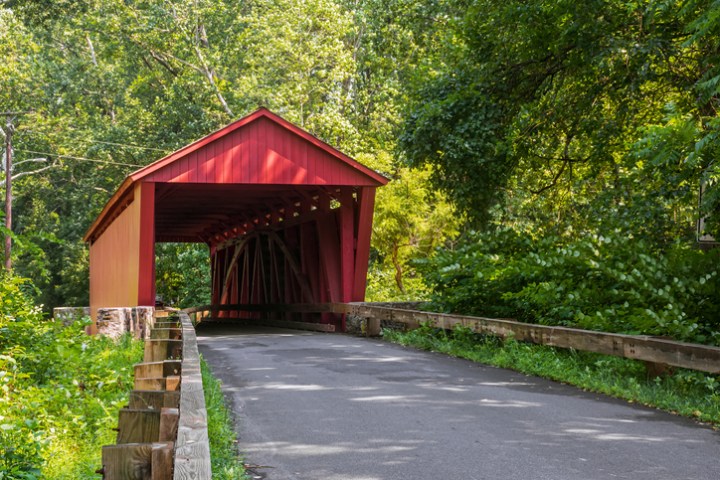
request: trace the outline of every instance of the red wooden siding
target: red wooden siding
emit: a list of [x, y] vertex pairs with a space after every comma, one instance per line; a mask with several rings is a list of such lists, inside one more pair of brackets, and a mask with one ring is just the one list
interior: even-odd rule
[[377, 182], [323, 150], [300, 137], [288, 137], [286, 130], [270, 120], [263, 118], [214, 141], [200, 149], [186, 154], [172, 163], [148, 175], [142, 180], [154, 182], [186, 183], [304, 185], [342, 185], [377, 186]]
[[[387, 182], [385, 178], [267, 110], [260, 110], [130, 175], [111, 199], [84, 237], [90, 244], [91, 308], [153, 304], [155, 296], [154, 244], [165, 241], [202, 242], [210, 247], [212, 271], [212, 297], [214, 303], [238, 303], [359, 301], [364, 299], [375, 189]], [[344, 327], [342, 318], [324, 315], [322, 320]]]

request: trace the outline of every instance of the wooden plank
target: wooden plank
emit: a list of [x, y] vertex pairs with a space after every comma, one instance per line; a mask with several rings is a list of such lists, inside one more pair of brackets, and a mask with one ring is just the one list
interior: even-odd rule
[[470, 328], [477, 333], [490, 334], [503, 338], [512, 337], [517, 340], [552, 346], [606, 354], [706, 372], [720, 375], [720, 348], [651, 337], [619, 334], [591, 331], [569, 328], [530, 324], [509, 320], [443, 314], [351, 303], [352, 304], [334, 304], [333, 308], [355, 315], [404, 323], [413, 328], [424, 322], [438, 328], [451, 329], [458, 325]]
[[159, 391], [135, 390], [130, 392], [128, 409], [154, 409], [159, 410], [164, 407], [177, 408], [179, 405], [180, 395], [179, 391], [167, 391], [163, 390]]
[[153, 391], [177, 391], [180, 387], [180, 376], [171, 375], [164, 377], [152, 377], [142, 378], [144, 377], [135, 378], [134, 385], [134, 390]]
[[151, 362], [147, 362], [134, 365], [134, 370], [135, 378], [164, 377], [171, 375], [178, 375], [181, 370], [181, 360], [164, 360], [166, 361]]
[[204, 398], [197, 341], [194, 329], [187, 314], [183, 312], [180, 316], [183, 330], [183, 354], [181, 380], [180, 414], [177, 439], [175, 446], [175, 458], [173, 480], [210, 480], [212, 475], [210, 461], [209, 442], [207, 428], [207, 415]]
[[168, 441], [175, 442], [177, 436], [177, 432], [179, 416], [179, 408], [161, 408], [160, 417], [159, 441], [163, 442]]
[[150, 443], [158, 441], [160, 421], [160, 411], [147, 409], [131, 409], [125, 408], [120, 410], [119, 415], [117, 442], [118, 444], [131, 443]]
[[153, 444], [151, 459], [151, 480], [171, 480], [173, 477], [173, 461], [174, 445], [171, 441], [167, 443], [161, 443]]
[[357, 243], [355, 259], [352, 300], [356, 301], [360, 301], [365, 298], [371, 239], [375, 194], [375, 188], [371, 187], [364, 187], [359, 189], [357, 196], [358, 207], [356, 237]]
[[181, 333], [181, 328], [159, 328], [155, 327], [151, 331], [150, 339], [180, 339]]
[[180, 357], [182, 346], [182, 340], [158, 339], [146, 339], [145, 343], [144, 362], [155, 362], [170, 359], [176, 359]]
[[176, 391], [180, 389], [181, 381], [181, 376], [173, 375], [171, 376], [166, 377], [166, 388], [164, 388], [168, 391]]
[[125, 444], [102, 446], [102, 472], [104, 480], [152, 480], [151, 470], [153, 445], [150, 443], [129, 443]]
[[163, 377], [152, 377], [146, 378], [140, 377], [136, 377], [134, 381], [134, 390], [162, 391], [167, 390], [166, 385], [166, 379]]
[[[155, 183], [149, 182], [142, 182], [136, 187], [140, 192], [139, 233], [139, 248], [137, 288], [137, 305], [143, 305], [154, 306], [156, 297], [155, 284]], [[119, 251], [131, 251], [124, 244]], [[112, 250], [108, 252], [109, 256], [113, 254]]]

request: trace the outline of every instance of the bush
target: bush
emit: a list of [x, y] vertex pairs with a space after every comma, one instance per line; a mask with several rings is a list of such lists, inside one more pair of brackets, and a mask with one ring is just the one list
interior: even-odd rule
[[101, 445], [114, 443], [118, 411], [127, 401], [128, 392], [132, 390], [133, 366], [142, 357], [142, 343], [126, 336], [117, 342], [105, 337], [88, 337], [84, 331], [87, 321], [67, 326], [44, 319], [40, 307], [33, 304], [28, 293], [33, 288], [28, 281], [5, 275], [0, 278], [0, 448], [4, 453], [0, 458], [0, 479], [69, 478], [98, 478], [93, 472], [100, 466]]
[[618, 235], [595, 235], [573, 239], [551, 236], [537, 240], [511, 229], [500, 229], [493, 232], [468, 234], [454, 250], [445, 249], [437, 251], [433, 258], [418, 265], [433, 293], [430, 308], [448, 312], [512, 318], [528, 322], [622, 333], [664, 336], [685, 341], [720, 344], [720, 298], [719, 251], [704, 252], [679, 243], [661, 248], [643, 240], [634, 240]]

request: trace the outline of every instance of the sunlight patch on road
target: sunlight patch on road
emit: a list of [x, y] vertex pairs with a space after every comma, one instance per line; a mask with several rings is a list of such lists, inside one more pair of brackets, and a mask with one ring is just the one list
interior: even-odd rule
[[495, 400], [485, 398], [487, 399], [481, 399], [479, 403], [483, 406], [493, 407], [512, 408], [521, 408], [538, 407], [542, 407], [542, 403], [519, 401], [515, 400], [503, 401]]
[[285, 442], [266, 442], [262, 443], [243, 444], [243, 448], [248, 452], [258, 452], [263, 453], [272, 452], [273, 454], [291, 457], [301, 457], [344, 454], [371, 453], [379, 452], [388, 453], [392, 453], [407, 452], [416, 448], [412, 446], [405, 446], [388, 444], [380, 445], [376, 447], [365, 447], [354, 444], [328, 445], [312, 444], [293, 444]]
[[340, 358], [344, 361], [359, 361], [375, 363], [401, 362], [407, 362], [411, 359], [408, 357], [397, 356], [387, 357], [373, 357], [353, 356]]
[[412, 401], [413, 399], [407, 396], [399, 395], [382, 395], [378, 396], [362, 397], [351, 399], [351, 401], [368, 402], [383, 402], [406, 401]]
[[317, 391], [332, 390], [331, 388], [325, 387], [321, 385], [313, 384], [290, 384], [274, 382], [270, 382], [257, 385], [243, 387], [247, 390], [265, 389], [272, 390], [279, 390], [302, 391]]
[[499, 387], [512, 386], [533, 386], [534, 384], [533, 383], [523, 382], [481, 382], [474, 385], [483, 386], [495, 386]]

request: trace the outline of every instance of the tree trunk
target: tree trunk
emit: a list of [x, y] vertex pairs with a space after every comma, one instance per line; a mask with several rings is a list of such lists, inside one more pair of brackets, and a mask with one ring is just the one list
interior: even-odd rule
[[394, 277], [397, 286], [401, 293], [406, 293], [405, 290], [402, 277], [403, 272], [401, 264], [398, 257], [399, 250], [399, 246], [397, 242], [393, 243], [392, 256], [392, 261], [396, 272]]

